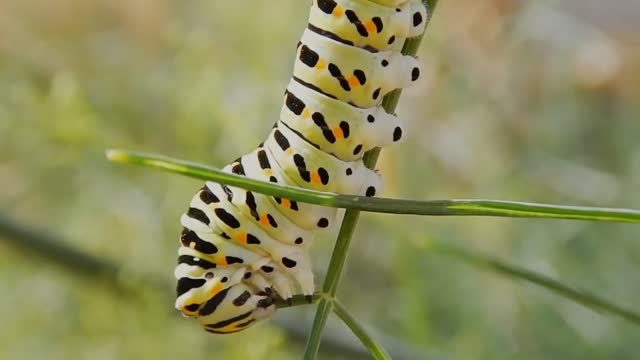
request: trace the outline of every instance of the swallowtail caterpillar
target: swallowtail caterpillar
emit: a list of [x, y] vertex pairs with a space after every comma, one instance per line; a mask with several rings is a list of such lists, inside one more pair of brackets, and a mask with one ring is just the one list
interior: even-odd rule
[[[406, 38], [420, 36], [425, 28], [426, 10], [420, 2], [412, 0], [312, 0], [308, 24], [298, 44], [292, 78], [284, 94], [280, 117], [266, 139], [258, 148], [227, 165], [224, 171], [270, 182], [338, 193], [373, 196], [380, 191], [380, 176], [363, 164], [362, 156], [369, 149], [386, 146], [399, 141], [403, 134], [403, 126], [395, 115], [386, 113], [380, 105], [385, 94], [393, 90], [406, 87], [417, 81], [420, 75], [420, 66], [415, 58], [401, 54], [400, 49]], [[175, 276], [178, 280], [176, 308], [187, 316], [197, 318], [207, 331], [213, 333], [232, 333], [248, 328], [257, 321], [268, 317], [275, 312], [274, 296], [289, 299], [296, 291], [310, 297], [315, 288], [308, 249], [315, 232], [333, 225], [336, 209], [300, 203], [286, 199], [262, 195], [239, 188], [208, 182], [192, 199], [188, 211], [180, 218], [183, 227]]]

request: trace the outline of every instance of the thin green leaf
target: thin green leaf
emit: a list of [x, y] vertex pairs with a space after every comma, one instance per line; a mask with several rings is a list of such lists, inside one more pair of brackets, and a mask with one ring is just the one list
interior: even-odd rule
[[588, 291], [564, 284], [545, 275], [510, 264], [504, 261], [491, 256], [474, 251], [468, 250], [459, 246], [439, 241], [429, 241], [424, 244], [427, 250], [450, 256], [474, 266], [484, 268], [493, 271], [510, 278], [524, 280], [536, 284], [561, 296], [569, 299], [600, 312], [616, 315], [637, 325], [640, 325], [640, 312], [625, 307], [612, 302]]
[[423, 201], [364, 197], [323, 192], [260, 181], [229, 173], [207, 166], [159, 155], [154, 155], [118, 150], [108, 150], [107, 157], [112, 161], [146, 166], [196, 178], [244, 188], [260, 193], [323, 206], [352, 209], [361, 211], [382, 213], [439, 216], [481, 216], [564, 219], [615, 222], [640, 223], [640, 211], [629, 209], [586, 207], [481, 199], [459, 199]]
[[334, 299], [333, 304], [333, 310], [360, 340], [362, 343], [368, 350], [374, 359], [381, 360], [391, 360], [391, 358], [381, 346], [373, 340], [371, 336], [366, 331], [346, 309], [337, 299]]

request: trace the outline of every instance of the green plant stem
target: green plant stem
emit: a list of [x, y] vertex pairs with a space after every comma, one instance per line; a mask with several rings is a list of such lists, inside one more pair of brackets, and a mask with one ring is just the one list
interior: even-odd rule
[[[351, 241], [359, 216], [359, 210], [347, 209], [335, 245], [323, 287], [323, 291], [333, 299], [338, 286], [350, 246]], [[317, 356], [320, 344], [321, 336], [328, 318], [329, 308], [333, 305], [327, 300], [322, 300], [318, 306], [310, 335], [305, 348], [304, 357], [305, 360], [315, 360]], [[401, 91], [397, 90], [391, 93], [386, 95], [382, 105], [387, 113], [393, 113], [397, 105]], [[413, 39], [406, 40], [401, 52], [406, 55], [416, 55], [423, 36]], [[365, 154], [364, 162], [367, 167], [374, 168], [380, 152], [380, 148], [375, 148]], [[422, 0], [428, 12], [427, 24], [430, 20], [438, 0]], [[365, 344], [371, 351], [373, 350]]]
[[334, 311], [359, 339], [362, 343], [367, 348], [374, 359], [379, 360], [391, 360], [391, 358], [381, 346], [373, 340], [369, 334], [365, 330], [337, 299], [334, 299], [333, 304], [333, 309]]
[[[424, 201], [365, 197], [324, 192], [260, 181], [224, 172], [218, 169], [185, 161], [162, 156], [117, 150], [108, 150], [107, 157], [113, 161], [144, 166], [167, 171], [200, 179], [243, 188], [260, 193], [317, 205], [379, 213], [439, 216], [482, 216], [505, 217], [562, 219], [617, 222], [640, 223], [640, 211], [629, 209], [605, 208], [546, 204], [484, 199], [457, 199]], [[368, 156], [367, 161], [369, 165], [377, 156], [378, 150]]]
[[549, 277], [511, 264], [491, 256], [474, 251], [468, 250], [462, 247], [452, 244], [439, 241], [428, 241], [426, 244], [426, 250], [453, 257], [476, 267], [481, 267], [498, 273], [508, 277], [527, 281], [533, 283], [564, 297], [572, 300], [594, 310], [616, 315], [637, 325], [640, 325], [640, 313], [620, 305], [614, 303], [588, 291], [567, 285]]

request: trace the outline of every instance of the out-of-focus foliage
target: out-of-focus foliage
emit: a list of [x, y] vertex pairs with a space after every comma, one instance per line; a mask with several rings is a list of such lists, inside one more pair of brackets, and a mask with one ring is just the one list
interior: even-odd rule
[[[20, 220], [62, 235], [69, 244], [124, 265], [129, 271], [150, 273], [171, 283], [180, 217], [199, 182], [167, 174], [106, 163], [103, 153], [106, 146], [162, 153], [220, 166], [258, 144], [276, 119], [292, 63], [295, 44], [306, 22], [306, 1], [207, 1], [5, 0], [0, 7], [0, 209]], [[610, 28], [611, 19], [627, 19], [630, 6], [604, 2], [596, 9], [552, 2], [441, 0], [420, 54], [426, 73], [423, 85], [405, 92], [398, 111], [410, 127], [410, 140], [384, 152], [379, 167], [386, 180], [386, 195], [418, 199], [483, 197], [604, 206], [638, 207], [640, 196], [640, 56], [638, 23]], [[366, 214], [362, 219], [339, 295], [361, 320], [414, 346], [438, 351], [460, 359], [538, 359], [543, 358], [630, 359], [636, 356], [640, 330], [618, 319], [605, 317], [533, 287], [503, 279], [423, 250], [421, 242], [432, 236], [486, 251], [626, 303], [636, 304], [640, 298], [640, 245], [637, 226], [544, 220], [412, 218]], [[174, 315], [171, 292], [135, 299], [114, 295], [109, 289], [16, 251], [0, 242], [0, 359], [93, 359], [210, 357], [234, 359], [297, 359], [303, 349], [292, 332], [305, 335], [310, 325], [290, 323], [310, 315], [311, 309], [282, 310], [275, 320], [234, 336], [213, 336], [200, 330], [197, 324]], [[313, 248], [319, 282], [333, 246], [331, 234], [320, 237]], [[325, 359], [336, 355], [325, 350]]]

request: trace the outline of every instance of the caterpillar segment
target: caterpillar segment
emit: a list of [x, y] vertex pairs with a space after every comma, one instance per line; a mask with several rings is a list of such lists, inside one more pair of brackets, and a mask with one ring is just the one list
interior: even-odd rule
[[[284, 105], [280, 116], [281, 120], [287, 127], [301, 135], [308, 142], [343, 161], [355, 161], [360, 159], [363, 153], [375, 147], [384, 147], [400, 141], [405, 131], [403, 125], [395, 115], [386, 113], [383, 108], [379, 106], [364, 109], [355, 107], [343, 102], [319, 93], [303, 85], [293, 79], [289, 84], [285, 93]], [[343, 175], [349, 176], [353, 174], [349, 172]], [[359, 147], [360, 151], [353, 151]]]
[[314, 0], [312, 4], [309, 19], [309, 29], [341, 43], [373, 51], [380, 51], [399, 48], [406, 38], [418, 36], [423, 33], [426, 23], [426, 9], [418, 2], [404, 2], [394, 5], [387, 5], [371, 2], [352, 0]]
[[[338, 193], [374, 196], [380, 192], [381, 180], [377, 172], [367, 168], [362, 161], [363, 154], [373, 148], [386, 146], [400, 141], [405, 133], [402, 123], [394, 114], [387, 114], [381, 106], [383, 96], [393, 90], [409, 86], [418, 80], [421, 68], [415, 58], [402, 55], [399, 50], [406, 38], [418, 36], [424, 31], [427, 15], [424, 6], [418, 0], [313, 0], [309, 15], [309, 23], [297, 47], [292, 78], [284, 94], [280, 117], [263, 144], [224, 167], [223, 171], [268, 182]], [[220, 334], [233, 333], [247, 328], [275, 313], [274, 298], [289, 299], [298, 292], [310, 297], [314, 290], [314, 281], [308, 248], [317, 230], [330, 227], [335, 221], [337, 209], [301, 203], [283, 198], [258, 194], [244, 189], [208, 182], [194, 195], [187, 211], [180, 219], [183, 226], [175, 275], [178, 280], [176, 306], [185, 316], [197, 318], [207, 332]]]
[[343, 44], [308, 29], [303, 34], [297, 49], [297, 54], [293, 72], [294, 79], [326, 95], [359, 107], [365, 108], [379, 105], [384, 95], [393, 90], [407, 87], [419, 79], [420, 69], [418, 61], [413, 57], [404, 55], [396, 51], [382, 51], [374, 53], [363, 49]]
[[[321, 229], [329, 227], [333, 222], [337, 213], [337, 209], [301, 203], [277, 197], [267, 197], [269, 202], [282, 214], [293, 223], [303, 229], [309, 231]], [[293, 181], [281, 170], [269, 151], [264, 152], [270, 163], [271, 171], [265, 172], [257, 154], [264, 148], [261, 146], [253, 152], [243, 156], [223, 169], [239, 175], [245, 175], [251, 178], [266, 181], [283, 184], [293, 184]], [[309, 241], [302, 241], [308, 245]]]

